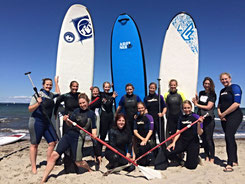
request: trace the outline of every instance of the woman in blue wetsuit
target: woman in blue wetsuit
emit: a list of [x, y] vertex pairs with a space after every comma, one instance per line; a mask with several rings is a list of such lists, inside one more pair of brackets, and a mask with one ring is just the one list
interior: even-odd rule
[[[58, 113], [58, 109], [61, 103], [64, 102], [65, 109], [64, 114], [69, 115], [71, 115], [74, 110], [75, 109], [79, 107], [78, 102], [78, 96], [80, 93], [78, 91], [79, 85], [77, 81], [71, 81], [70, 86], [70, 92], [68, 93], [63, 94], [58, 97], [55, 105], [54, 112], [55, 117], [57, 118]], [[64, 121], [63, 126], [63, 132], [61, 136], [64, 135], [69, 128], [67, 124]]]
[[[154, 128], [153, 135], [154, 141], [156, 139], [155, 136], [156, 132], [157, 132], [159, 139], [159, 140], [161, 143], [164, 139], [164, 119], [162, 118], [166, 112], [167, 110], [163, 97], [160, 94], [160, 113], [159, 110], [159, 94], [156, 94], [157, 86], [157, 84], [153, 82], [149, 84], [149, 95], [144, 98], [144, 102], [146, 106], [146, 108], [149, 114], [153, 117], [154, 121]], [[160, 124], [161, 122], [161, 131], [160, 128]], [[161, 121], [159, 124], [159, 120], [161, 120]]]
[[198, 111], [197, 114], [201, 116], [205, 115], [207, 113], [209, 114], [205, 119], [203, 123], [203, 129], [204, 131], [201, 137], [203, 141], [204, 145], [204, 149], [206, 156], [206, 161], [211, 161], [209, 162], [214, 163], [215, 147], [213, 138], [213, 134], [215, 126], [214, 115], [214, 111], [216, 98], [215, 87], [213, 80], [209, 77], [205, 77], [203, 81], [203, 86], [205, 90], [201, 91], [200, 92], [198, 97], [194, 98], [193, 97], [193, 102], [196, 107], [198, 107]]
[[241, 98], [242, 92], [240, 86], [236, 84], [232, 84], [231, 81], [231, 77], [229, 73], [221, 73], [220, 76], [220, 80], [224, 87], [220, 92], [219, 100], [218, 105], [218, 114], [221, 120], [222, 127], [225, 134], [226, 147], [228, 159], [227, 164], [224, 170], [225, 172], [229, 172], [233, 171], [233, 166], [238, 166], [237, 147], [235, 139], [235, 134], [238, 128], [242, 121], [243, 114], [240, 108]]
[[197, 167], [198, 163], [198, 158], [200, 146], [199, 145], [199, 140], [198, 135], [200, 135], [204, 132], [201, 126], [201, 122], [203, 121], [203, 118], [192, 112], [192, 105], [190, 101], [186, 100], [183, 103], [183, 113], [179, 118], [177, 128], [177, 132], [189, 125], [197, 120], [199, 120], [197, 124], [195, 124], [182, 133], [175, 136], [172, 143], [167, 147], [166, 156], [170, 159], [179, 159], [176, 155], [185, 151], [187, 152], [187, 157], [185, 163], [185, 167], [189, 169], [194, 169]]
[[[88, 170], [89, 172], [92, 171], [86, 161], [82, 160], [83, 156], [82, 152], [85, 139], [86, 133], [79, 129], [79, 128], [71, 126], [67, 131], [63, 137], [62, 137], [54, 151], [52, 153], [48, 161], [43, 177], [42, 182], [44, 182], [47, 180], [48, 176], [54, 167], [56, 161], [60, 156], [63, 153], [68, 149], [70, 148], [72, 153], [72, 159], [73, 157], [75, 163], [78, 167], [82, 167]], [[96, 120], [95, 113], [92, 111], [88, 109], [89, 103], [89, 99], [86, 94], [82, 93], [78, 96], [79, 108], [75, 109], [71, 116], [70, 116], [70, 120], [77, 123], [80, 126], [89, 131], [90, 130], [92, 129], [92, 133], [95, 138], [96, 136]], [[67, 123], [70, 123], [66, 120], [69, 118], [68, 114], [64, 116], [64, 121], [67, 121]]]
[[[134, 133], [136, 140], [136, 144], [135, 148], [136, 158], [140, 157], [142, 155], [151, 149], [151, 148], [154, 144], [152, 138], [152, 136], [154, 128], [154, 121], [152, 116], [148, 114], [146, 114], [146, 108], [144, 103], [142, 102], [138, 102], [137, 107], [139, 115], [137, 115], [137, 117], [134, 122]], [[138, 161], [138, 164], [145, 166], [149, 165], [150, 160], [148, 155]]]
[[51, 93], [52, 85], [53, 87], [52, 79], [48, 78], [43, 79], [43, 87], [40, 91], [39, 93], [39, 97], [35, 94], [32, 98], [28, 108], [29, 112], [33, 112], [29, 120], [29, 128], [31, 145], [30, 148], [30, 158], [32, 170], [32, 173], [36, 174], [37, 172], [36, 166], [36, 162], [38, 146], [42, 138], [43, 135], [48, 143], [47, 157], [47, 161], [48, 160], [56, 144], [57, 137], [51, 121], [54, 105], [54, 101], [53, 99], [58, 96], [60, 92], [58, 84], [58, 77], [56, 77], [55, 80], [55, 93]]

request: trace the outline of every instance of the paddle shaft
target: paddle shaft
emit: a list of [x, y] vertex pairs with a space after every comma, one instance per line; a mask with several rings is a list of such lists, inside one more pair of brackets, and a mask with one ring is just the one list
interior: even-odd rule
[[[162, 142], [161, 143], [150, 150], [148, 151], [147, 152], [136, 159], [135, 162], [139, 160], [147, 155], [156, 149], [161, 146], [165, 143], [173, 138], [179, 134], [183, 132], [198, 122], [200, 120], [196, 120], [196, 121], [188, 125], [182, 129], [171, 136]], [[203, 116], [205, 118], [208, 114], [208, 113]]]
[[[161, 112], [162, 114], [161, 110], [161, 95], [160, 97], [161, 92], [160, 85], [160, 81], [161, 79], [160, 78], [156, 80], [158, 80], [158, 94], [159, 108], [158, 106], [159, 110], [158, 108], [160, 114]], [[159, 139], [159, 143], [162, 139], [162, 125], [161, 121], [162, 123], [162, 119], [163, 118], [159, 117], [159, 133], [160, 131]]]
[[93, 136], [92, 134], [80, 126], [76, 123], [72, 121], [69, 119], [66, 120], [74, 125], [72, 126], [76, 126], [77, 127], [86, 133], [92, 138], [96, 140], [107, 147], [108, 148], [117, 154], [121, 156], [127, 160], [131, 163], [136, 166], [137, 166], [139, 165], [135, 163], [135, 162], [128, 158], [124, 155], [122, 154], [117, 150], [105, 142], [98, 138]]

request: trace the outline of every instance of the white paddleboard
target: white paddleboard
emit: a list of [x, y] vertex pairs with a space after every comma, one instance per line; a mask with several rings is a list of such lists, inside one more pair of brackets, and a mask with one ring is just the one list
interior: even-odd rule
[[163, 46], [161, 60], [159, 76], [161, 80], [161, 93], [164, 94], [169, 90], [169, 81], [172, 79], [176, 79], [178, 82], [178, 90], [184, 93], [186, 99], [191, 100], [195, 95], [197, 87], [198, 71], [199, 54], [198, 39], [197, 30], [194, 22], [190, 15], [183, 13], [178, 13], [172, 20], [166, 32], [165, 38]]
[[12, 143], [17, 141], [23, 138], [26, 134], [24, 133], [18, 133], [20, 134], [15, 134], [7, 136], [0, 137], [0, 146]]
[[90, 88], [93, 84], [94, 58], [94, 32], [93, 27], [92, 20], [88, 11], [86, 7], [82, 5], [76, 4], [70, 7], [67, 12], [63, 21], [60, 33], [58, 49], [56, 71], [56, 75], [59, 76], [59, 86], [62, 94], [66, 93], [70, 91], [69, 85], [71, 81], [76, 80], [79, 84], [79, 91], [84, 92], [90, 97], [91, 95]]

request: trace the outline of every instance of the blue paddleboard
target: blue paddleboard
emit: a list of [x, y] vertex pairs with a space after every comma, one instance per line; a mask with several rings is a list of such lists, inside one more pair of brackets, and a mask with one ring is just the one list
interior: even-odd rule
[[134, 94], [138, 95], [142, 100], [146, 95], [146, 88], [147, 90], [146, 81], [146, 77], [145, 64], [143, 52], [142, 44], [139, 32], [137, 27], [133, 19], [129, 15], [125, 14], [121, 14], [117, 19], [114, 25], [112, 33], [111, 42], [111, 67], [113, 87], [114, 91], [118, 92], [118, 96], [116, 99], [116, 105], [117, 107], [121, 97], [126, 94], [125, 87], [126, 83], [132, 83], [135, 89]]

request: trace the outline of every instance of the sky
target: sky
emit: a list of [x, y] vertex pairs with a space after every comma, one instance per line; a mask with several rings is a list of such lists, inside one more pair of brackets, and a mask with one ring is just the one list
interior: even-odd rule
[[[93, 21], [95, 37], [94, 84], [102, 88], [103, 81], [111, 81], [110, 56], [110, 50], [111, 32], [116, 18], [122, 13], [127, 13], [134, 19], [138, 27], [142, 40], [146, 66], [147, 78], [147, 83], [156, 82], [158, 78], [162, 47], [166, 30], [172, 18], [178, 13], [183, 11], [189, 13], [193, 18], [198, 29], [199, 45], [199, 65], [198, 84], [197, 91], [203, 90], [202, 83], [205, 76], [209, 76], [214, 80], [217, 94], [223, 87], [219, 80], [219, 74], [226, 71], [232, 75], [232, 82], [240, 85], [243, 91], [245, 92], [245, 17], [245, 0], [171, 0], [124, 0], [122, 1], [110, 0], [11, 0], [5, 1], [1, 0], [0, 3], [0, 71], [0, 102], [24, 102], [29, 103], [30, 97], [33, 93], [31, 84], [24, 73], [31, 71], [31, 76], [35, 85], [40, 89], [41, 87], [41, 79], [47, 77], [54, 78], [55, 74], [57, 53], [60, 30], [64, 16], [69, 7], [74, 4], [81, 4], [87, 7], [91, 15]], [[241, 106], [245, 108], [245, 98], [243, 94]]]

